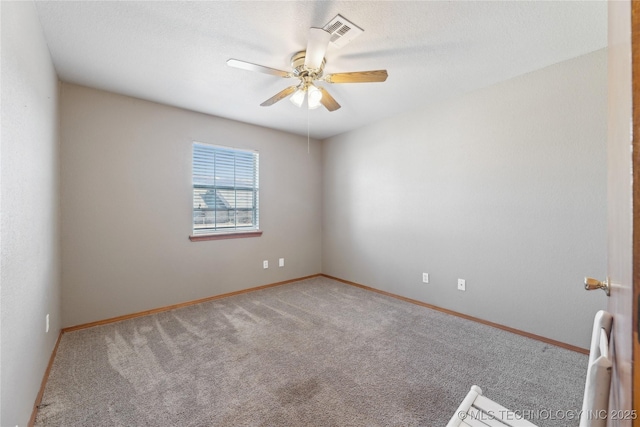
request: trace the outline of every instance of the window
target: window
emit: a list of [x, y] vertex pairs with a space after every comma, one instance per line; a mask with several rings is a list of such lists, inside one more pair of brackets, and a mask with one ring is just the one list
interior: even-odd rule
[[193, 233], [190, 240], [207, 240], [211, 238], [246, 237], [260, 235], [259, 228], [258, 203], [259, 199], [258, 170], [259, 157], [257, 152], [193, 142]]

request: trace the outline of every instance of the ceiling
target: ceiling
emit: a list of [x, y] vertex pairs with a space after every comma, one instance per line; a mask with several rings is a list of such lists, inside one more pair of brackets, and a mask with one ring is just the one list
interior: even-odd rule
[[[322, 139], [483, 87], [606, 47], [607, 43], [607, 1], [269, 1], [157, 1], [36, 1], [36, 6], [56, 70], [61, 80], [222, 117], [302, 135]], [[268, 107], [260, 107], [262, 102], [296, 82], [290, 79], [228, 67], [225, 61], [234, 58], [290, 72], [290, 55], [306, 48], [309, 27], [322, 27], [339, 13], [363, 29], [364, 33], [340, 50], [330, 45], [326, 53], [325, 73], [387, 69], [389, 76], [385, 83], [322, 84], [343, 107], [336, 111], [299, 109], [286, 99]]]

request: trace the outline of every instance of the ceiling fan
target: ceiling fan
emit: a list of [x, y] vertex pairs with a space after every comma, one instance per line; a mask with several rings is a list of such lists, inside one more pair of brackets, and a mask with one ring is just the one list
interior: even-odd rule
[[291, 100], [296, 106], [301, 107], [306, 97], [309, 110], [322, 105], [330, 111], [335, 111], [341, 107], [325, 88], [316, 84], [317, 82], [340, 83], [384, 82], [388, 75], [386, 70], [379, 70], [355, 72], [337, 73], [323, 75], [324, 66], [326, 62], [324, 56], [332, 36], [332, 32], [319, 28], [310, 28], [306, 50], [295, 53], [291, 58], [291, 72], [276, 69], [236, 59], [226, 60], [229, 66], [246, 70], [260, 72], [285, 78], [298, 78], [299, 82], [284, 89], [262, 103], [261, 106], [270, 106], [292, 94]]

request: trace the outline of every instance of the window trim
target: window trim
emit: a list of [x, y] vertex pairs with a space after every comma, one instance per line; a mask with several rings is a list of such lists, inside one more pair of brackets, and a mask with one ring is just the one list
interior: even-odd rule
[[[224, 229], [213, 230], [204, 234], [196, 234], [194, 229], [193, 214], [194, 211], [192, 207], [192, 219], [191, 228], [192, 232], [189, 236], [189, 240], [193, 242], [241, 238], [259, 237], [264, 233], [259, 227], [259, 218], [254, 228], [244, 229], [233, 228], [235, 229]], [[239, 148], [215, 144], [192, 140], [191, 145], [192, 149], [191, 156], [192, 167], [191, 172], [191, 191], [196, 187], [193, 182], [194, 174], [193, 168], [194, 152], [194, 148], [196, 144], [210, 146], [216, 148], [253, 153], [259, 156], [259, 152], [254, 149]], [[258, 172], [259, 174], [259, 166], [256, 164], [255, 177], [259, 182]], [[259, 185], [254, 185], [253, 190], [259, 192]], [[259, 207], [257, 204], [255, 208], [256, 213], [259, 212]]]

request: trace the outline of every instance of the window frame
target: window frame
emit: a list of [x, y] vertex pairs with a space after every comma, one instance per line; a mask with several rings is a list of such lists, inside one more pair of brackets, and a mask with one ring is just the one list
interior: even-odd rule
[[[191, 205], [191, 233], [188, 238], [193, 242], [213, 240], [255, 237], [261, 236], [259, 217], [259, 152], [254, 149], [245, 149], [197, 141], [193, 140], [191, 146]], [[198, 233], [195, 226], [195, 213], [202, 210], [194, 206], [195, 190], [209, 188], [215, 191], [233, 191], [235, 197], [238, 191], [249, 191], [253, 193], [252, 199], [252, 211], [253, 225], [246, 227], [238, 227], [237, 204], [231, 209], [234, 213], [233, 227], [223, 227], [219, 228], [214, 220], [215, 227]], [[196, 183], [195, 165], [196, 145], [212, 148], [211, 156], [219, 155], [224, 152], [233, 153], [233, 184], [216, 184], [217, 178], [215, 171], [210, 178], [214, 184]], [[253, 164], [252, 171], [253, 183], [249, 186], [239, 186], [237, 181], [236, 168], [237, 153], [247, 153], [252, 155]], [[218, 194], [216, 192], [214, 204], [218, 203]], [[212, 160], [212, 168], [216, 167], [216, 160]], [[214, 207], [213, 212], [219, 210]], [[235, 204], [238, 198], [234, 197]], [[214, 214], [214, 218], [218, 216]]]

